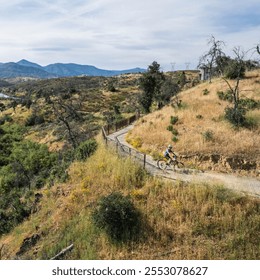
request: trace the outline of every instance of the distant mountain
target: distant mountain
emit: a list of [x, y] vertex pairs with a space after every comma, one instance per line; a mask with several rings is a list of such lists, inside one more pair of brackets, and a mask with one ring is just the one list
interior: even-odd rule
[[144, 72], [146, 69], [136, 68], [124, 70], [109, 70], [99, 69], [94, 66], [86, 65], [82, 65], [71, 63], [66, 64], [62, 63], [57, 63], [44, 66], [22, 59], [16, 63], [12, 62], [6, 63], [0, 63], [0, 78], [30, 77], [37, 78], [45, 78], [66, 77], [86, 75], [89, 76], [114, 76], [127, 73], [135, 73]]
[[58, 77], [55, 75], [47, 72], [43, 69], [42, 69], [35, 67], [27, 66], [23, 66], [13, 62], [9, 62], [11, 63], [4, 63], [0, 65], [0, 78], [7, 78], [24, 77], [43, 78], [51, 78]]
[[28, 61], [24, 59], [21, 60], [16, 63], [17, 64], [23, 66], [29, 67], [33, 67], [41, 69], [43, 68], [41, 65]]
[[78, 76], [82, 75], [95, 76], [113, 76], [128, 73], [134, 73], [143, 72], [144, 70], [145, 69], [137, 68], [125, 70], [107, 70], [99, 69], [94, 66], [86, 65], [82, 65], [70, 63], [68, 64], [56, 63], [44, 67], [45, 70], [50, 73], [56, 74], [56, 75], [65, 77], [70, 76]]

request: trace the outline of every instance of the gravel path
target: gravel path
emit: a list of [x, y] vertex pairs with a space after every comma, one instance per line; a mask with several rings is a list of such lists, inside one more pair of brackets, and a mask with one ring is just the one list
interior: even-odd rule
[[[260, 197], [260, 180], [256, 178], [248, 177], [244, 177], [228, 174], [213, 172], [202, 172], [197, 170], [184, 168], [175, 171], [163, 171], [157, 168], [156, 161], [154, 161], [150, 155], [146, 155], [146, 168], [151, 174], [165, 178], [173, 180], [179, 180], [189, 182], [202, 182], [206, 183], [222, 185], [228, 188], [255, 196]], [[128, 131], [132, 129], [134, 125], [129, 125], [129, 126], [118, 131], [108, 136], [109, 139], [118, 141], [121, 152], [123, 152], [130, 147], [133, 159], [135, 155], [139, 156], [140, 163], [143, 159], [143, 156], [137, 151], [128, 143], [126, 142], [125, 137]]]

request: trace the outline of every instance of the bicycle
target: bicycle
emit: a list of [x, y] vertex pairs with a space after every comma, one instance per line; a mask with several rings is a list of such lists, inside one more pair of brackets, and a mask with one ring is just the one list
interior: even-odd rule
[[177, 158], [175, 159], [171, 159], [169, 163], [165, 160], [167, 159], [160, 159], [157, 161], [157, 165], [159, 169], [165, 170], [167, 169], [171, 169], [175, 171], [176, 165], [178, 169], [183, 168], [184, 168], [184, 163], [179, 161]]

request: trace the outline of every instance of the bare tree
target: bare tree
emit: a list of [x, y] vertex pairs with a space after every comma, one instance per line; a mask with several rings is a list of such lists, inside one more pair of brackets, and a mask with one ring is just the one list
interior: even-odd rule
[[233, 50], [235, 57], [233, 60], [232, 68], [232, 79], [236, 81], [235, 82], [231, 82], [227, 77], [222, 77], [224, 81], [225, 81], [229, 88], [230, 93], [232, 97], [233, 108], [226, 108], [226, 116], [231, 122], [237, 126], [238, 126], [242, 125], [245, 120], [245, 110], [239, 106], [240, 102], [240, 92], [239, 88], [240, 80], [243, 78], [245, 70], [245, 58], [246, 52], [240, 49], [242, 48], [236, 46]]
[[72, 122], [73, 120], [78, 121], [82, 121], [82, 117], [80, 113], [79, 112], [81, 108], [82, 104], [82, 100], [80, 99], [79, 98], [79, 102], [73, 103], [72, 99], [68, 100], [68, 99], [65, 100], [60, 97], [51, 100], [53, 111], [54, 114], [59, 121], [63, 123], [65, 127], [68, 134], [69, 139], [72, 144], [73, 148], [75, 149], [78, 145], [79, 144], [77, 139], [78, 137], [77, 133], [73, 127]]
[[214, 36], [212, 34], [211, 37], [208, 42], [208, 44], [210, 47], [209, 51], [206, 53], [200, 58], [198, 67], [202, 68], [203, 67], [208, 68], [209, 72], [209, 82], [211, 82], [211, 79], [214, 71], [213, 71], [215, 66], [216, 66], [217, 59], [226, 55], [225, 54], [222, 49], [225, 44], [223, 41], [216, 40]]
[[241, 51], [240, 47], [235, 47], [233, 51], [235, 55], [235, 61], [237, 62], [235, 66], [234, 73], [235, 71], [235, 79], [236, 81], [234, 86], [231, 86], [231, 84], [228, 80], [227, 78], [223, 77], [224, 80], [227, 84], [230, 90], [230, 91], [233, 95], [233, 99], [235, 107], [237, 107], [239, 100], [239, 84], [242, 76], [242, 72], [244, 64], [244, 60], [243, 60], [245, 55], [244, 51]]

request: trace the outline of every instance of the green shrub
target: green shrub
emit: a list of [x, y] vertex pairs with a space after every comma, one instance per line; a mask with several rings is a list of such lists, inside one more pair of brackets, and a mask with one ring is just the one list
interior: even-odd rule
[[171, 132], [172, 132], [173, 135], [177, 136], [179, 134], [177, 130], [178, 129], [173, 128]]
[[31, 205], [21, 200], [18, 194], [13, 191], [3, 197], [0, 197], [0, 235], [1, 235], [8, 232], [9, 231], [15, 226], [21, 222], [30, 215], [31, 209]]
[[231, 91], [229, 90], [225, 91], [227, 92], [219, 91], [218, 90], [217, 94], [220, 100], [231, 102], [233, 102], [233, 95]]
[[212, 130], [206, 130], [206, 131], [202, 133], [202, 135], [205, 141], [212, 141], [214, 137], [213, 138], [214, 134]]
[[241, 98], [239, 101], [240, 106], [244, 108], [249, 110], [252, 109], [256, 109], [260, 107], [260, 102], [258, 101], [253, 100], [255, 99], [249, 98]]
[[243, 62], [235, 60], [231, 60], [225, 68], [224, 70], [224, 74], [226, 78], [231, 79], [244, 78], [245, 76], [246, 67], [245, 66]]
[[60, 96], [63, 100], [66, 100], [71, 98], [71, 93], [69, 92], [63, 92], [65, 93], [61, 93]]
[[32, 126], [44, 123], [45, 122], [44, 117], [40, 115], [33, 114], [31, 115], [27, 118], [25, 122], [25, 126]]
[[177, 123], [178, 121], [178, 116], [171, 116], [170, 119], [170, 123], [173, 125]]
[[203, 91], [203, 95], [207, 95], [211, 92], [207, 89], [204, 89]]
[[168, 131], [173, 131], [173, 129], [174, 129], [172, 125], [169, 125], [167, 128]]
[[227, 107], [225, 110], [225, 118], [232, 124], [237, 127], [242, 126], [244, 126], [246, 123], [246, 116], [245, 118], [246, 110], [240, 107], [234, 108]]
[[89, 157], [96, 151], [97, 147], [97, 143], [95, 139], [90, 139], [88, 140], [83, 142], [77, 147], [75, 152], [75, 156], [77, 160], [84, 160]]
[[179, 141], [179, 140], [175, 135], [172, 139], [173, 142], [175, 143]]
[[2, 125], [6, 122], [12, 122], [12, 120], [13, 120], [11, 116], [7, 115], [5, 115], [1, 118], [0, 119], [0, 125]]
[[48, 152], [48, 146], [29, 141], [21, 141], [23, 142], [15, 143], [10, 156], [10, 163], [12, 167], [13, 171], [17, 176], [16, 185], [19, 181], [19, 186], [24, 188], [32, 186], [35, 187], [39, 187], [43, 186], [47, 179], [53, 166], [57, 163], [57, 158], [55, 154]]
[[116, 92], [116, 89], [113, 82], [111, 80], [110, 82], [109, 80], [108, 85], [107, 87], [108, 91], [112, 92]]
[[224, 97], [225, 95], [223, 91], [217, 91], [217, 94], [220, 100], [224, 100]]
[[101, 198], [96, 209], [93, 213], [92, 217], [95, 225], [99, 228], [104, 230], [109, 237], [110, 237], [112, 241], [120, 242], [121, 241], [126, 241], [137, 237], [140, 230], [140, 214], [131, 201], [129, 197], [125, 197], [120, 193], [115, 192]]

